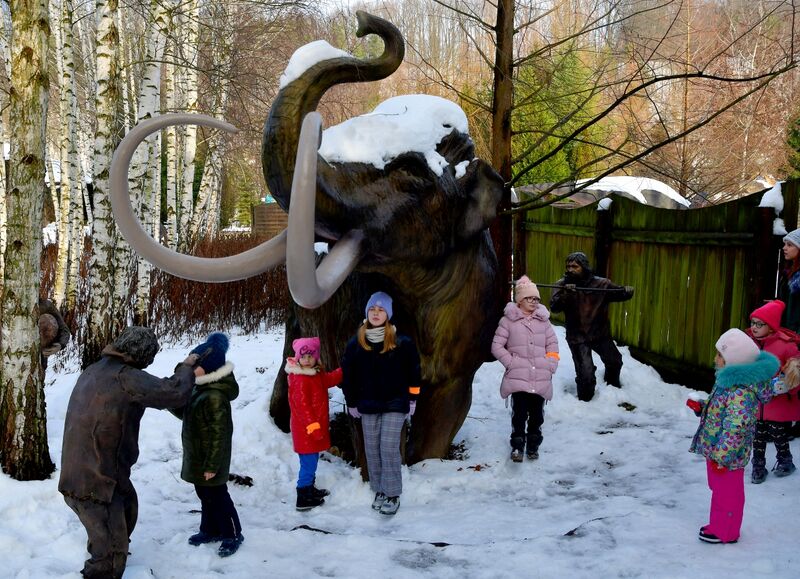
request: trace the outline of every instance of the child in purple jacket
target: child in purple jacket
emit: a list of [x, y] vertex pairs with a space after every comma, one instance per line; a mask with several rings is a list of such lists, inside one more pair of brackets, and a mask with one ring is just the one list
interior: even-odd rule
[[511, 460], [520, 463], [527, 445], [527, 457], [531, 460], [538, 459], [538, 449], [543, 439], [541, 429], [544, 418], [544, 404], [553, 397], [552, 377], [557, 368], [559, 359], [558, 341], [549, 319], [550, 313], [541, 303], [538, 288], [527, 276], [522, 276], [515, 284], [515, 302], [509, 302], [506, 306], [492, 342], [491, 352], [506, 368], [499, 391], [504, 400], [511, 394], [512, 408]]

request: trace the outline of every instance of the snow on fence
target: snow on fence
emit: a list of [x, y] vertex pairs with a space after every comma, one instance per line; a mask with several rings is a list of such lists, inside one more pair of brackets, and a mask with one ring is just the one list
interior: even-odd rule
[[[762, 194], [758, 193], [717, 206], [682, 211], [654, 208], [616, 195], [607, 211], [598, 211], [595, 204], [577, 209], [543, 208], [527, 212], [520, 221], [517, 250], [529, 276], [537, 282], [551, 283], [563, 276], [565, 256], [574, 251], [584, 251], [599, 275], [608, 277], [617, 284], [635, 286], [636, 292], [632, 300], [612, 305], [610, 311], [612, 334], [617, 341], [628, 346], [635, 357], [657, 368], [666, 380], [696, 387], [709, 387], [713, 381], [714, 344], [719, 335], [730, 327], [746, 328], [749, 313], [766, 300], [774, 298], [777, 274], [781, 266], [782, 237], [773, 234], [774, 208], [758, 207]], [[782, 215], [788, 231], [797, 227], [799, 181], [790, 181], [783, 185], [784, 208]], [[543, 302], [549, 304], [549, 295], [544, 290]], [[562, 322], [563, 316], [554, 314], [554, 321]]]

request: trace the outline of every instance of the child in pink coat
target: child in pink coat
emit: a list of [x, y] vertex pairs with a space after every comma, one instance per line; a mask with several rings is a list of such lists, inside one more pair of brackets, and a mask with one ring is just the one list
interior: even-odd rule
[[300, 467], [298, 476], [296, 509], [304, 511], [323, 504], [325, 496], [330, 495], [326, 489], [318, 489], [315, 485], [315, 475], [319, 459], [319, 453], [330, 448], [328, 389], [342, 383], [342, 370], [338, 368], [331, 372], [324, 372], [320, 364], [320, 341], [318, 337], [312, 337], [293, 340], [294, 358], [288, 358], [285, 367], [288, 377], [289, 390], [290, 426], [295, 451], [299, 455]]
[[531, 460], [537, 459], [539, 447], [543, 439], [541, 429], [544, 418], [544, 405], [553, 395], [552, 377], [557, 368], [559, 359], [558, 341], [549, 319], [550, 315], [546, 307], [541, 304], [538, 288], [526, 276], [522, 276], [515, 285], [515, 302], [508, 303], [494, 336], [491, 351], [506, 369], [502, 380], [500, 392], [504, 400], [511, 394], [512, 408], [511, 460], [515, 462], [521, 462], [527, 441], [527, 457]]
[[[751, 480], [752, 484], [760, 484], [766, 479], [768, 472], [766, 468], [766, 447], [768, 442], [774, 442], [777, 453], [777, 463], [772, 470], [777, 477], [787, 476], [796, 470], [789, 445], [789, 437], [792, 421], [800, 420], [800, 385], [787, 392], [775, 396], [768, 403], [759, 405], [755, 436], [753, 444], [753, 466]], [[746, 332], [761, 349], [774, 355], [779, 359], [782, 369], [786, 370], [788, 361], [799, 356], [798, 343], [800, 336], [779, 325], [786, 305], [781, 300], [774, 300], [754, 310], [750, 316], [750, 327]]]

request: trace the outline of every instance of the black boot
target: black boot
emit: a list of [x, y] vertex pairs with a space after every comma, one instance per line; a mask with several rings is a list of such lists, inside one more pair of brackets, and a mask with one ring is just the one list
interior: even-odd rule
[[315, 479], [313, 479], [311, 486], [311, 491], [313, 495], [318, 498], [323, 498], [330, 495], [330, 492], [326, 489], [320, 489], [315, 486]]
[[296, 509], [299, 511], [306, 511], [323, 504], [324, 502], [324, 498], [315, 496], [313, 492], [313, 486], [297, 487], [297, 494]]

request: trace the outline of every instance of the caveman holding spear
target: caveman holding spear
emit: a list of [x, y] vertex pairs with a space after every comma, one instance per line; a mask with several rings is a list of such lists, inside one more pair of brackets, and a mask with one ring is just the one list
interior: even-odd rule
[[608, 279], [594, 275], [586, 255], [580, 251], [567, 255], [565, 276], [555, 283], [550, 305], [552, 312], [565, 312], [566, 338], [572, 354], [576, 372], [577, 395], [580, 400], [589, 401], [594, 397], [596, 383], [595, 368], [592, 359], [592, 351], [597, 352], [605, 366], [604, 378], [607, 384], [619, 388], [622, 357], [611, 337], [608, 310], [608, 303], [626, 301], [632, 298], [635, 288], [628, 286], [622, 287], [614, 284]]

